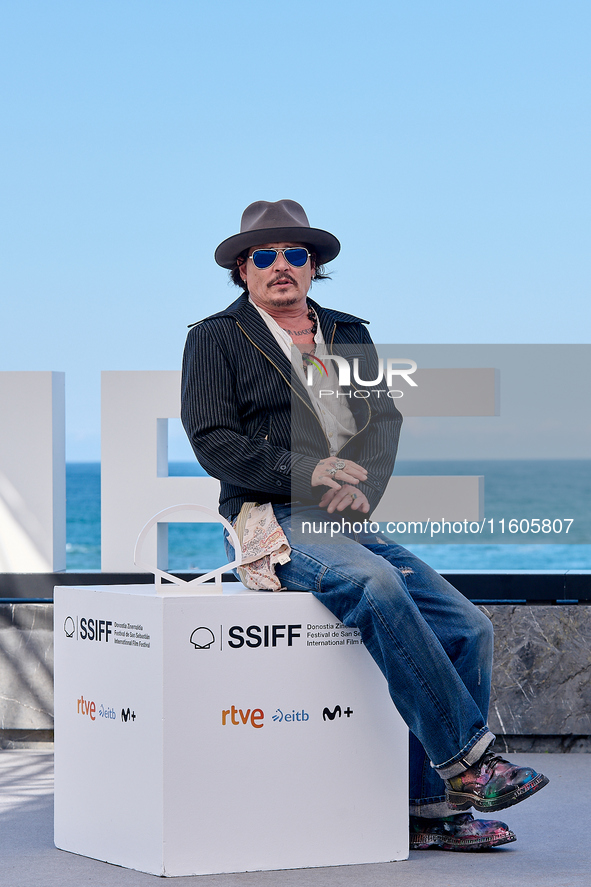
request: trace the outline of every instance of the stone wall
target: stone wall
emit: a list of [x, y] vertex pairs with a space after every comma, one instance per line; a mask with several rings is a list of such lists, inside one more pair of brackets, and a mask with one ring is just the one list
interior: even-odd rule
[[505, 747], [517, 750], [588, 750], [591, 733], [591, 605], [528, 606], [504, 604], [481, 606], [495, 627], [495, 656], [489, 724], [501, 742], [503, 735], [508, 736]]
[[0, 747], [11, 747], [25, 744], [51, 741], [53, 726], [53, 606], [49, 604], [0, 604]]
[[[495, 626], [495, 659], [489, 723], [498, 738], [498, 747], [503, 750], [591, 751], [591, 605], [518, 605], [504, 604], [481, 606]], [[51, 604], [0, 604], [0, 748], [51, 741], [53, 724], [53, 643], [52, 630], [53, 608]]]

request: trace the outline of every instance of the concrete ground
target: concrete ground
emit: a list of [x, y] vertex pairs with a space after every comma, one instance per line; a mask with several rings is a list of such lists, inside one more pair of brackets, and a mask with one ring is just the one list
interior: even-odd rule
[[[519, 805], [498, 814], [517, 834], [517, 843], [484, 853], [413, 851], [408, 861], [386, 864], [175, 878], [169, 883], [205, 887], [349, 887], [495, 887], [587, 887], [591, 882], [591, 840], [586, 828], [591, 822], [591, 755], [586, 754], [511, 755], [513, 761], [530, 764], [550, 777], [551, 782], [543, 791]], [[156, 877], [57, 850], [53, 844], [52, 753], [27, 751], [0, 751], [0, 887], [111, 887], [144, 887], [155, 884]]]

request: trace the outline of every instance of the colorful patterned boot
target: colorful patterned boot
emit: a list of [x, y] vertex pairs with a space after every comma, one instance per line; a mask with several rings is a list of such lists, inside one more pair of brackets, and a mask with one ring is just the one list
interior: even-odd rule
[[473, 806], [477, 810], [483, 812], [491, 812], [503, 809], [518, 803], [543, 788], [550, 781], [546, 777], [530, 768], [521, 768], [487, 751], [479, 761], [464, 772], [445, 781], [446, 789], [446, 800], [451, 809], [466, 810]]
[[431, 819], [410, 816], [410, 850], [437, 849], [455, 851], [470, 851], [485, 850], [516, 841], [516, 836], [504, 822], [496, 821], [475, 820], [471, 813], [463, 813], [443, 818]]

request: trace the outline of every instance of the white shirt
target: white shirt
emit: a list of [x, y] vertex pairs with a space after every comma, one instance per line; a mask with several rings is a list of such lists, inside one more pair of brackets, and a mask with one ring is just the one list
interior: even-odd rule
[[[292, 370], [298, 377], [308, 392], [312, 404], [323, 428], [328, 442], [330, 455], [336, 455], [350, 438], [356, 433], [356, 424], [347, 402], [347, 396], [320, 396], [321, 391], [330, 391], [335, 393], [339, 391], [338, 376], [334, 361], [326, 361], [327, 376], [323, 376], [320, 372], [314, 370], [312, 376], [313, 384], [309, 387], [307, 374], [303, 367], [302, 355], [292, 338], [266, 311], [254, 303], [249, 295], [249, 300], [259, 313], [292, 366]], [[316, 345], [315, 356], [322, 360], [323, 356], [329, 354], [319, 323], [314, 339]]]

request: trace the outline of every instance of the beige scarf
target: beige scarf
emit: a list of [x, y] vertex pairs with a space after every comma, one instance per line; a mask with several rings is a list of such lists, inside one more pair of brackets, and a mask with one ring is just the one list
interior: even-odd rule
[[250, 589], [279, 591], [283, 589], [275, 571], [275, 565], [289, 563], [291, 549], [284, 533], [277, 521], [270, 503], [262, 505], [252, 502], [248, 502], [243, 505], [236, 521], [235, 528], [242, 547], [242, 561], [237, 571], [243, 584]]

